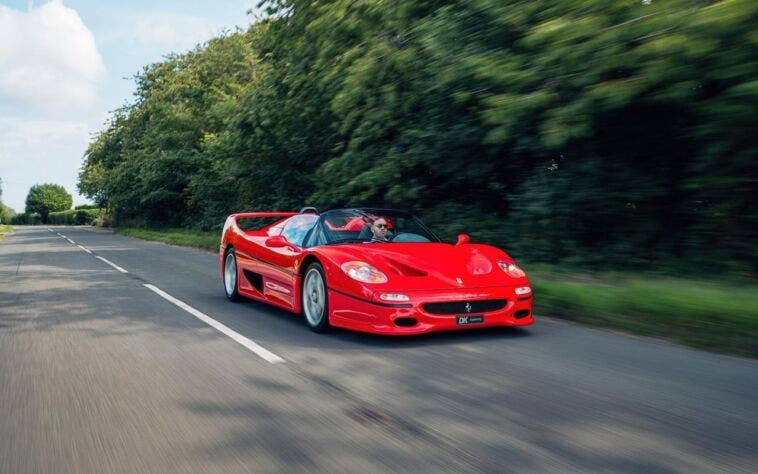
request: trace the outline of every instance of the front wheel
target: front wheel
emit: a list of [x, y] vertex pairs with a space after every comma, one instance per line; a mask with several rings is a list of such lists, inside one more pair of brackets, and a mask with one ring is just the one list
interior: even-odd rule
[[236, 257], [235, 251], [232, 247], [226, 254], [223, 273], [225, 294], [230, 301], [235, 302], [240, 300], [240, 296], [238, 290], [238, 275]]
[[320, 333], [327, 332], [330, 328], [328, 314], [328, 296], [323, 268], [320, 263], [314, 262], [308, 268], [305, 273], [301, 291], [301, 302], [306, 321], [311, 330]]

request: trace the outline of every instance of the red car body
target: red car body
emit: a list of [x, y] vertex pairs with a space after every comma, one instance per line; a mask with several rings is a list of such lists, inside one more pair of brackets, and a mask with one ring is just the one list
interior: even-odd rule
[[[505, 252], [493, 246], [469, 243], [467, 236], [461, 235], [457, 244], [442, 243], [424, 232], [431, 241], [424, 241], [415, 233], [398, 233], [395, 241], [380, 242], [357, 241], [358, 237], [340, 240], [333, 236], [356, 235], [362, 226], [370, 225], [356, 218], [328, 219], [329, 214], [309, 216], [291, 212], [256, 212], [229, 215], [224, 226], [220, 248], [220, 268], [227, 295], [231, 300], [241, 296], [269, 303], [298, 314], [305, 310], [306, 321], [313, 329], [319, 331], [331, 326], [379, 334], [408, 335], [439, 331], [499, 326], [525, 326], [533, 323], [531, 287], [526, 276]], [[314, 232], [329, 233], [333, 242], [301, 246], [288, 241], [283, 234], [304, 220], [311, 227], [307, 232], [312, 243]], [[344, 268], [362, 263], [367, 270], [357, 276], [366, 277], [368, 271], [377, 271], [377, 282], [359, 281]], [[378, 216], [391, 215], [392, 211], [361, 208], [360, 215]], [[266, 219], [265, 224], [245, 231], [240, 222]], [[311, 314], [323, 314], [321, 321]]]

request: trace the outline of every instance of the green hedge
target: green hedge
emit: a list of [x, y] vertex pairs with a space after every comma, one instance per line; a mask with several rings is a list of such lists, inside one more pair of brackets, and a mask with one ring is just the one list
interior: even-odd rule
[[91, 225], [97, 219], [102, 217], [104, 213], [104, 209], [77, 209], [50, 213], [48, 217], [48, 223], [56, 225]]
[[43, 223], [40, 215], [36, 213], [21, 213], [13, 216], [11, 220], [11, 224], [16, 225], [37, 225]]

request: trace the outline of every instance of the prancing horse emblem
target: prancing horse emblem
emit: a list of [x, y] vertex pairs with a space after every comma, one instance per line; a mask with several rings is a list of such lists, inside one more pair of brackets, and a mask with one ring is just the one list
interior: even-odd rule
[[470, 313], [472, 309], [472, 307], [470, 303], [466, 303], [465, 305], [465, 309], [467, 313]]

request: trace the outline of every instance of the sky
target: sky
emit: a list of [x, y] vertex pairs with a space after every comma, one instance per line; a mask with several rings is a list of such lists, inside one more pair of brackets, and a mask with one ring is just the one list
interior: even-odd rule
[[259, 15], [258, 0], [223, 0], [207, 1], [181, 0], [125, 1], [91, 0], [9, 1], [0, 0], [0, 174], [3, 203], [19, 212], [24, 211], [26, 197], [31, 186], [44, 183], [61, 184], [73, 195], [75, 205], [90, 202], [76, 191], [76, 182], [86, 148], [92, 137], [103, 129], [110, 112], [133, 100], [134, 84], [133, 76], [146, 65], [159, 61], [171, 52], [184, 52], [226, 31], [248, 26]]

